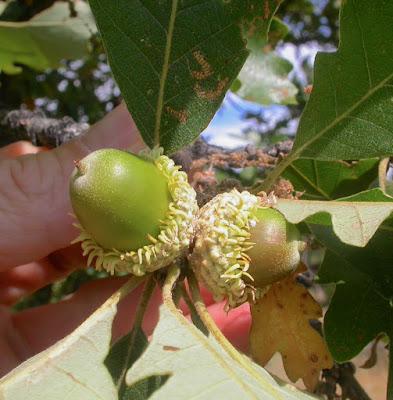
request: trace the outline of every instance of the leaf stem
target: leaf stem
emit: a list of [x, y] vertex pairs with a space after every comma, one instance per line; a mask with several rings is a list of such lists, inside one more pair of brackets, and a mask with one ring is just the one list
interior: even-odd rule
[[188, 279], [191, 291], [192, 298], [194, 302], [195, 307], [200, 317], [208, 329], [209, 331], [235, 361], [239, 362], [243, 366], [244, 366], [248, 369], [249, 368], [248, 363], [246, 367], [244, 364], [244, 357], [239, 353], [222, 333], [208, 311], [204, 302], [201, 296], [199, 286], [193, 273], [190, 273]]
[[[166, 307], [169, 309], [182, 325], [187, 326], [191, 325], [188, 321], [177, 308], [173, 300], [172, 290], [180, 275], [180, 267], [174, 264], [169, 269], [163, 288], [163, 301]], [[212, 354], [214, 354], [217, 360], [239, 384], [243, 387], [244, 391], [249, 394], [250, 398], [258, 399], [258, 398], [253, 391], [236, 373], [227, 361], [223, 357], [218, 355], [217, 349], [213, 347], [209, 341], [206, 341], [206, 346]], [[275, 399], [283, 399], [276, 391], [272, 390], [270, 383], [264, 380], [254, 371], [250, 371], [251, 367], [248, 367], [248, 371], [253, 373], [253, 377], [259, 381], [264, 389], [270, 392]], [[199, 288], [195, 280], [198, 294], [199, 292]]]
[[256, 187], [254, 191], [257, 193], [258, 192], [263, 191], [267, 193], [271, 190], [272, 187], [275, 182], [280, 176], [285, 169], [294, 161], [298, 158], [296, 153], [290, 153], [287, 157], [280, 161], [275, 167], [267, 176], [260, 185]]
[[162, 289], [163, 302], [173, 313], [177, 314], [179, 311], [176, 306], [173, 300], [172, 291], [175, 284], [180, 275], [180, 267], [175, 264], [170, 266], [168, 271], [167, 276]]
[[152, 275], [150, 275], [145, 284], [136, 312], [134, 322], [127, 349], [127, 353], [126, 357], [124, 361], [124, 367], [119, 377], [117, 384], [117, 389], [120, 394], [126, 387], [125, 380], [125, 376], [127, 371], [127, 367], [129, 363], [136, 340], [138, 336], [138, 333], [141, 328], [144, 316], [155, 286], [155, 281]]
[[183, 282], [180, 286], [180, 291], [183, 298], [186, 304], [190, 311], [191, 312], [193, 312], [195, 310], [196, 313], [196, 309], [194, 304]]
[[274, 398], [281, 398], [277, 392], [271, 388], [271, 386], [256, 370], [251, 364], [249, 360], [236, 349], [222, 333], [211, 316], [201, 296], [199, 286], [194, 274], [191, 270], [188, 276], [188, 280], [192, 298], [196, 309], [200, 318], [208, 330], [227, 353], [228, 355], [242, 367], [256, 380], [260, 383], [263, 388], [271, 393]]
[[387, 170], [389, 165], [390, 159], [391, 158], [387, 157], [380, 160], [378, 168], [378, 177], [379, 185], [382, 191], [385, 192], [386, 192], [386, 184], [387, 176], [386, 178]]
[[184, 282], [183, 282], [179, 285], [182, 296], [186, 304], [189, 309], [192, 320], [195, 326], [199, 329], [207, 336], [209, 335], [209, 332], [203, 323], [190, 296], [189, 293], [186, 288]]
[[113, 298], [118, 297], [119, 301], [123, 299], [141, 284], [146, 278], [146, 276], [139, 277], [137, 276], [132, 276], [129, 280], [112, 295], [110, 299]]

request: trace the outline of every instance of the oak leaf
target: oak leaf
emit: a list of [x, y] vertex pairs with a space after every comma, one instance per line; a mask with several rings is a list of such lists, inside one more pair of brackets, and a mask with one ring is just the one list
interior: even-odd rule
[[250, 347], [252, 356], [256, 362], [264, 367], [276, 352], [281, 353], [284, 366], [288, 378], [293, 382], [302, 379], [307, 389], [311, 391], [316, 387], [321, 369], [332, 368], [333, 361], [323, 337], [310, 325], [310, 320], [320, 318], [322, 314], [322, 309], [305, 288], [295, 281], [295, 277], [296, 273], [279, 282], [273, 284], [265, 295], [251, 306], [252, 320], [252, 326], [250, 336]]

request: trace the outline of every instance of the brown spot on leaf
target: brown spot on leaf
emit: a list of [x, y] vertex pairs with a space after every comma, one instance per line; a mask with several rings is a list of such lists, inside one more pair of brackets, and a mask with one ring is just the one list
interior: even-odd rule
[[166, 112], [175, 118], [180, 122], [182, 123], [186, 123], [188, 119], [188, 115], [187, 111], [183, 110], [176, 110], [169, 106], [166, 106], [165, 108]]
[[264, 19], [268, 19], [270, 15], [270, 11], [269, 0], [265, 0], [264, 3]]
[[180, 348], [178, 347], [168, 345], [164, 345], [163, 348], [163, 350], [167, 351], [171, 351], [172, 352], [180, 350]]
[[304, 89], [304, 93], [307, 94], [311, 94], [313, 89], [313, 85], [307, 85]]
[[201, 67], [201, 71], [192, 71], [191, 73], [193, 77], [197, 80], [204, 80], [208, 78], [213, 74], [213, 70], [211, 66], [206, 59], [202, 53], [198, 50], [193, 52], [193, 55], [196, 60]]
[[198, 82], [194, 87], [194, 89], [198, 97], [210, 101], [214, 101], [221, 97], [228, 83], [229, 79], [230, 78], [226, 78], [219, 81], [216, 88], [212, 90], [208, 90], [204, 89]]

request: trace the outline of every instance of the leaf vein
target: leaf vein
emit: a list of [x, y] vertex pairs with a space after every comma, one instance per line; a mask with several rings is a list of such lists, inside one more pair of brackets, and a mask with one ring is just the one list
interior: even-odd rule
[[372, 86], [371, 70], [370, 69], [368, 56], [365, 44], [364, 35], [364, 33], [359, 16], [356, 11], [356, 8], [354, 4], [354, 13], [359, 28], [362, 45], [363, 52], [365, 63], [366, 68], [368, 76], [369, 86], [370, 89]]
[[173, 0], [172, 5], [169, 23], [167, 34], [167, 38], [164, 56], [164, 60], [160, 80], [159, 91], [157, 103], [156, 120], [154, 134], [154, 143], [157, 147], [160, 143], [160, 133], [161, 121], [163, 110], [164, 97], [166, 82], [169, 70], [169, 66], [170, 58], [172, 47], [172, 41], [176, 18], [178, 4], [178, 0]]

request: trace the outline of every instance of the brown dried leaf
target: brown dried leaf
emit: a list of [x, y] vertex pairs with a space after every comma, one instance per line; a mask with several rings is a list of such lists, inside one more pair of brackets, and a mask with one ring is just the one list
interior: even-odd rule
[[318, 381], [320, 370], [332, 367], [333, 361], [324, 340], [318, 332], [312, 328], [309, 322], [312, 319], [318, 319], [323, 315], [320, 305], [316, 302], [305, 288], [295, 281], [295, 274], [271, 286], [266, 295], [251, 306], [252, 318], [252, 326], [250, 336], [251, 353], [256, 362], [264, 367], [276, 352], [281, 353], [285, 370], [288, 377], [292, 382], [302, 379], [307, 389], [313, 391]]

